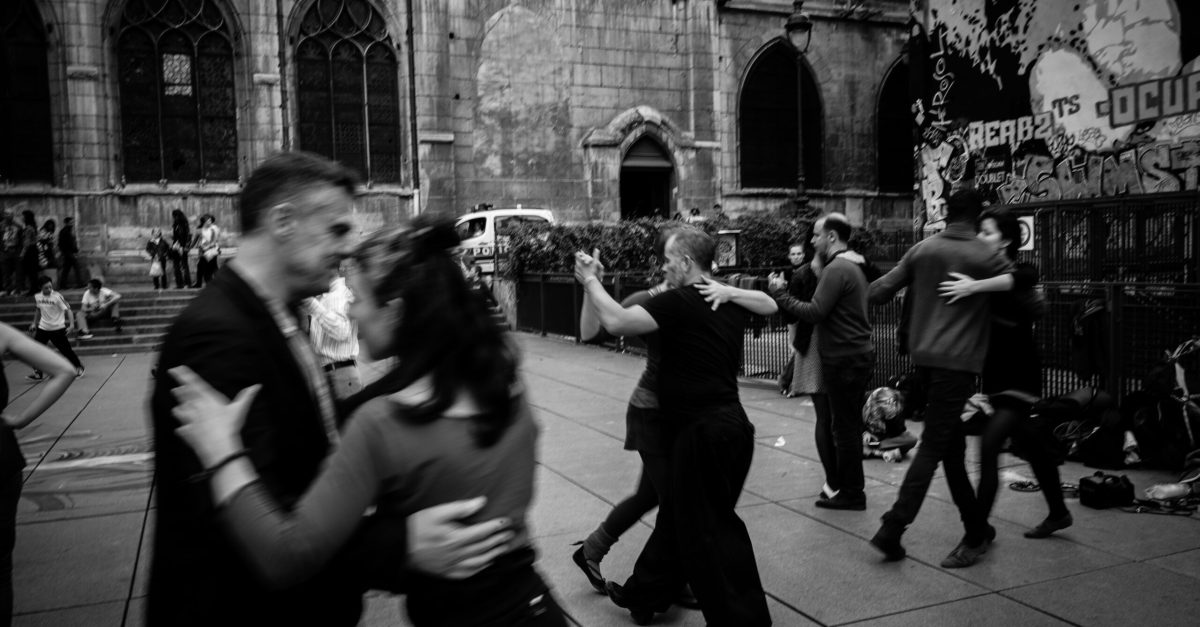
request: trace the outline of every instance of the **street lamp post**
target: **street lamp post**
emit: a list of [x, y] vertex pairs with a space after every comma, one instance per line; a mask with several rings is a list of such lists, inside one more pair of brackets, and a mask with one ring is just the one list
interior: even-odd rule
[[808, 202], [805, 185], [803, 127], [804, 120], [802, 103], [803, 87], [803, 70], [804, 56], [808, 49], [811, 41], [812, 22], [807, 13], [802, 12], [804, 0], [794, 0], [793, 9], [785, 24], [785, 30], [789, 41], [796, 52], [796, 74], [797, 122], [797, 155], [796, 192], [795, 206], [797, 214], [805, 208]]

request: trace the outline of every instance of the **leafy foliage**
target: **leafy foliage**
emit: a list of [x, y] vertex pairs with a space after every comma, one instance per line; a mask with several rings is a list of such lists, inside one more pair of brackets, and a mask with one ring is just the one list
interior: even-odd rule
[[[597, 247], [609, 272], [643, 272], [661, 263], [654, 253], [654, 244], [661, 227], [678, 223], [671, 221], [642, 219], [612, 223], [596, 223], [563, 225], [526, 224], [501, 233], [509, 238], [508, 253], [500, 260], [499, 273], [506, 278], [516, 278], [525, 273], [570, 273], [573, 269], [573, 254], [578, 251], [590, 252]], [[784, 218], [762, 215], [748, 215], [732, 220], [724, 217], [700, 223], [699, 227], [714, 237], [720, 230], [739, 229], [739, 266], [766, 267], [787, 265], [786, 257], [789, 244], [797, 239], [810, 237], [812, 220], [807, 218]]]

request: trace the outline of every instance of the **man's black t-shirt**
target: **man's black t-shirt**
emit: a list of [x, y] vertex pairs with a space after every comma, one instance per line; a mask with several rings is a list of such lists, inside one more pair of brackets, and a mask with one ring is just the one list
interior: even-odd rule
[[727, 302], [714, 311], [694, 285], [666, 291], [642, 305], [658, 324], [661, 343], [661, 358], [658, 377], [658, 388], [661, 408], [666, 411], [685, 411], [738, 402], [737, 374], [742, 354], [744, 329], [750, 312], [741, 307]]

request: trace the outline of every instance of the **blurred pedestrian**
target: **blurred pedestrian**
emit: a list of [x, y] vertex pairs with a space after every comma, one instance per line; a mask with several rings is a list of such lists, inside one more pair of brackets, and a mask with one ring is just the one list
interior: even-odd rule
[[346, 283], [346, 262], [342, 263], [329, 285], [329, 289], [326, 293], [306, 299], [302, 302], [302, 310], [309, 318], [309, 337], [323, 370], [329, 378], [334, 396], [340, 399], [345, 399], [361, 390], [362, 386], [357, 363], [359, 348], [357, 323], [348, 316], [353, 297]]
[[[780, 390], [783, 395], [790, 398], [809, 394], [815, 404], [827, 405], [828, 399], [824, 397], [819, 352], [814, 335], [816, 330], [812, 323], [795, 318], [785, 310], [781, 311], [784, 321], [788, 324], [789, 342], [793, 352], [783, 368], [779, 381]], [[815, 251], [811, 241], [797, 241], [790, 244], [788, 257], [791, 267], [791, 276], [785, 281], [782, 273], [772, 273], [767, 280], [771, 290], [786, 288], [787, 293], [800, 302], [810, 302], [814, 293], [818, 280], [815, 268], [820, 266], [814, 258]]]
[[39, 289], [38, 281], [41, 276], [39, 268], [38, 241], [39, 237], [35, 216], [31, 210], [22, 210], [21, 252], [22, 284], [27, 290], [27, 295], [33, 296]]
[[451, 254], [460, 241], [450, 220], [420, 216], [410, 226], [383, 231], [369, 238], [355, 253], [356, 270], [348, 278], [355, 300], [350, 312], [358, 323], [364, 348], [373, 358], [396, 357], [398, 367], [351, 401], [353, 412], [339, 444], [310, 488], [293, 503], [286, 503], [266, 490], [257, 470], [244, 455], [243, 422], [260, 385], [240, 391], [233, 403], [182, 367], [171, 371], [185, 385], [174, 392], [181, 402], [174, 412], [184, 424], [178, 431], [213, 473], [209, 487], [226, 530], [233, 535], [242, 555], [262, 577], [276, 585], [292, 585], [321, 570], [351, 538], [369, 507], [391, 514], [391, 545], [411, 534], [403, 519], [427, 508], [482, 493], [487, 498], [480, 517], [504, 516], [517, 536], [494, 550], [495, 564], [461, 581], [435, 576], [414, 576], [406, 591], [407, 615], [417, 627], [452, 625], [564, 627], [567, 623], [544, 581], [534, 568], [535, 553], [525, 519], [533, 496], [537, 428], [520, 382], [515, 346], [492, 320], [486, 304], [468, 287]]
[[0, 291], [13, 295], [22, 294], [23, 287], [22, 282], [23, 274], [21, 266], [22, 245], [21, 247], [22, 233], [21, 228], [15, 221], [11, 210], [5, 209], [0, 220]]
[[38, 263], [40, 276], [50, 277], [58, 285], [58, 256], [56, 250], [56, 222], [52, 219], [47, 219], [38, 233], [37, 248]]
[[[34, 295], [35, 303], [34, 318], [29, 330], [34, 336], [34, 340], [40, 344], [51, 343], [75, 368], [77, 377], [84, 375], [84, 367], [70, 345], [68, 333], [74, 330], [75, 320], [70, 306], [62, 294], [54, 290], [54, 284], [51, 278], [43, 276], [39, 280], [39, 292]], [[35, 367], [35, 371], [25, 378], [31, 381], [42, 381], [45, 377], [44, 373]]]
[[189, 222], [185, 214], [180, 209], [172, 210], [172, 223], [171, 256], [175, 285], [176, 289], [183, 289], [192, 285], [191, 275], [189, 265], [189, 256], [192, 245], [192, 237]]
[[58, 234], [58, 247], [61, 258], [61, 267], [58, 284], [65, 289], [69, 285], [68, 278], [73, 271], [74, 277], [73, 287], [83, 287], [83, 276], [79, 266], [78, 258], [79, 248], [73, 216], [65, 216], [63, 220], [63, 225]]
[[9, 410], [9, 387], [0, 361], [0, 405], [4, 410], [0, 417], [0, 627], [10, 627], [13, 607], [12, 557], [15, 541], [16, 512], [22, 489], [26, 461], [17, 442], [16, 431], [29, 425], [57, 401], [76, 378], [75, 368], [63, 357], [6, 324], [0, 323], [0, 354], [10, 355], [31, 368], [49, 374], [50, 378], [41, 388], [36, 397], [20, 413]]
[[170, 246], [162, 236], [162, 230], [158, 228], [153, 228], [150, 238], [145, 247], [145, 252], [149, 260], [149, 273], [155, 290], [163, 290], [167, 288], [168, 281], [166, 270], [167, 261], [170, 254]]
[[200, 219], [196, 235], [196, 242], [195, 247], [198, 251], [197, 273], [197, 279], [194, 287], [199, 288], [212, 281], [218, 266], [218, 259], [220, 252], [220, 229], [216, 226], [214, 217], [205, 213]]

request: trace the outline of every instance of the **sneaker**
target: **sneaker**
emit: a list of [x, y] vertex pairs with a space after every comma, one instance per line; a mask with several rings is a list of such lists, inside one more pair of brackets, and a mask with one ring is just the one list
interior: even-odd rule
[[900, 535], [890, 531], [886, 526], [880, 529], [868, 542], [883, 553], [885, 557], [885, 561], [898, 561], [906, 557], [906, 551], [900, 542]]
[[45, 375], [38, 371], [37, 371], [25, 376], [26, 380], [33, 381], [41, 381], [45, 379]]
[[1056, 531], [1070, 527], [1073, 523], [1073, 517], [1069, 513], [1060, 518], [1052, 518], [1048, 517], [1034, 528], [1027, 531], [1023, 534], [1026, 538], [1039, 539], [1050, 537]]
[[572, 559], [577, 566], [582, 570], [592, 587], [601, 594], [607, 594], [606, 582], [601, 573], [598, 562], [587, 559], [584, 554], [584, 549], [581, 545], [572, 555]]
[[84, 371], [85, 371], [83, 367], [78, 367], [76, 370], [76, 374], [75, 378], [77, 379], [82, 377], [84, 375]]
[[90, 333], [82, 333], [78, 335], [78, 339], [83, 340], [89, 340], [94, 338], [94, 334]]
[[115, 331], [118, 334], [122, 333], [123, 329], [123, 325], [121, 319], [118, 318], [113, 320]]

